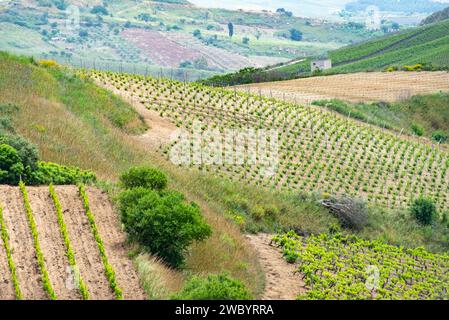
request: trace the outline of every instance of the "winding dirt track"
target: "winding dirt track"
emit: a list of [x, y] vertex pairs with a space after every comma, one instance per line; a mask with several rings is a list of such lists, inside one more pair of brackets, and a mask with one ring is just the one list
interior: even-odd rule
[[[85, 282], [89, 291], [90, 299], [97, 300], [116, 299], [109, 285], [95, 240], [76, 186], [57, 186], [55, 189], [62, 207], [63, 215], [79, 271]], [[71, 300], [82, 299], [79, 291], [74, 284], [74, 274], [70, 267], [66, 254], [66, 250], [57, 219], [57, 214], [47, 186], [43, 187], [27, 187], [30, 203], [37, 227], [39, 240], [51, 283], [58, 299], [63, 300]], [[9, 236], [13, 260], [16, 266], [19, 284], [24, 299], [48, 299], [43, 287], [32, 236], [24, 208], [20, 191], [17, 187], [0, 186], [0, 204], [3, 208], [3, 215]], [[94, 188], [87, 188], [88, 195], [93, 215], [105, 247], [107, 257], [115, 272], [118, 285], [123, 291], [124, 299], [145, 299], [145, 294], [140, 285], [138, 276], [132, 262], [127, 255], [125, 234], [121, 230], [119, 221], [106, 194]], [[9, 299], [15, 299], [15, 295], [3, 241], [0, 240], [0, 300]]]
[[305, 285], [300, 276], [294, 271], [296, 270], [295, 265], [289, 264], [283, 259], [280, 251], [277, 247], [270, 245], [272, 235], [266, 234], [259, 234], [255, 235], [247, 235], [247, 237], [250, 242], [255, 248], [259, 256], [260, 262], [265, 272], [266, 277], [265, 286], [265, 291], [262, 297], [262, 300], [295, 300], [298, 295], [305, 292]]

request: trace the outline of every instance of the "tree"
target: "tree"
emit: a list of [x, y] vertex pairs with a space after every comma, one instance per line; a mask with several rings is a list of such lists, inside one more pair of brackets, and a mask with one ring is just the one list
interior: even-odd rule
[[255, 33], [255, 36], [257, 40], [259, 40], [262, 34], [260, 30], [258, 28]]
[[242, 44], [248, 45], [250, 41], [251, 40], [247, 37], [243, 37], [242, 42], [244, 43]]
[[91, 11], [92, 14], [95, 14], [108, 15], [108, 11], [107, 10], [104, 6], [98, 5], [97, 5], [93, 7]]
[[234, 26], [232, 22], [229, 22], [228, 25], [228, 29], [229, 35], [231, 38], [234, 34]]
[[169, 264], [174, 267], [182, 267], [184, 260], [184, 253], [187, 248], [192, 242], [204, 240], [211, 235], [211, 229], [201, 214], [199, 207], [193, 203], [187, 203], [184, 197], [181, 193], [174, 191], [163, 191], [151, 190], [140, 187], [124, 191], [119, 196], [119, 207], [121, 215], [121, 219], [127, 232], [132, 240], [136, 240], [153, 254], [163, 259]]
[[293, 28], [289, 30], [290, 34], [290, 39], [294, 41], [301, 41], [303, 36], [302, 32], [300, 30]]
[[79, 32], [79, 36], [83, 38], [89, 37], [88, 36], [88, 32], [86, 30], [82, 30]]
[[197, 29], [193, 31], [193, 36], [197, 38], [201, 38], [201, 31], [198, 29]]

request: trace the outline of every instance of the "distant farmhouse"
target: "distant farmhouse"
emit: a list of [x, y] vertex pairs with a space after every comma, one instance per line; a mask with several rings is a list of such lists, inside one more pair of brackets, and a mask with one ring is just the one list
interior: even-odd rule
[[327, 60], [316, 60], [311, 62], [311, 71], [312, 73], [316, 71], [322, 71], [333, 68], [332, 67], [332, 61], [329, 59], [325, 59]]

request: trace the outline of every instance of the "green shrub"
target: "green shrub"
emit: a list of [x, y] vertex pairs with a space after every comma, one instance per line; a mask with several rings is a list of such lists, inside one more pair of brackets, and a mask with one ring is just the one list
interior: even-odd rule
[[417, 124], [412, 124], [411, 128], [412, 132], [418, 136], [423, 136], [425, 132], [424, 128]]
[[35, 170], [37, 166], [38, 156], [38, 150], [36, 146], [24, 138], [20, 136], [16, 135], [8, 135], [0, 136], [0, 144], [6, 144], [14, 148], [17, 152], [20, 158], [24, 168], [28, 175], [31, 170]]
[[411, 212], [414, 217], [420, 224], [427, 225], [431, 224], [436, 215], [437, 214], [436, 209], [434, 202], [430, 199], [422, 197], [420, 197], [413, 202], [411, 206]]
[[448, 141], [449, 137], [448, 134], [441, 130], [436, 130], [438, 131], [433, 132], [432, 137], [433, 140], [440, 143], [444, 143]]
[[166, 188], [167, 184], [167, 179], [165, 175], [160, 171], [156, 169], [149, 167], [133, 167], [128, 171], [121, 175], [120, 180], [124, 187], [129, 189], [132, 188], [141, 187], [148, 188], [154, 190], [162, 190]]
[[119, 207], [122, 221], [130, 238], [137, 241], [149, 250], [153, 254], [163, 259], [169, 264], [174, 267], [181, 267], [184, 261], [183, 255], [187, 247], [194, 241], [199, 241], [205, 239], [211, 234], [211, 230], [204, 220], [197, 205], [192, 203], [190, 204], [186, 203], [184, 197], [181, 193], [173, 191], [168, 191], [160, 192], [140, 187], [124, 191], [119, 196]]
[[12, 147], [6, 144], [0, 144], [0, 183], [5, 184], [10, 184], [17, 185], [21, 179], [24, 172], [24, 168], [20, 158], [17, 151]]
[[174, 296], [173, 299], [180, 300], [251, 300], [252, 296], [250, 293], [240, 281], [231, 278], [225, 274], [221, 274], [219, 275], [210, 275], [206, 278], [194, 276], [189, 279], [180, 293]]
[[68, 185], [82, 183], [91, 183], [96, 181], [96, 177], [94, 173], [87, 171], [82, 170], [76, 167], [64, 166], [49, 162], [38, 162], [36, 170], [32, 172], [32, 173], [29, 179], [29, 183], [35, 185], [46, 185], [51, 183], [58, 185]]

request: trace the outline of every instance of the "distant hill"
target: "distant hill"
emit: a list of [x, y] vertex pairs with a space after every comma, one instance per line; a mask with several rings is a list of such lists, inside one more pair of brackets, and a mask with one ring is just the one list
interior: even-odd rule
[[425, 25], [437, 22], [443, 21], [449, 19], [449, 7], [445, 8], [445, 9], [434, 13], [422, 21], [421, 25]]
[[[394, 67], [398, 69], [411, 65], [422, 64], [425, 70], [449, 70], [449, 20], [440, 22], [412, 29], [392, 35], [331, 51], [327, 56], [332, 60], [333, 68], [322, 73], [331, 74], [370, 71], [382, 71], [389, 67]], [[214, 77], [206, 81], [211, 84], [239, 84], [290, 79], [311, 75], [310, 70], [310, 63], [316, 57], [310, 57], [295, 63], [290, 63], [262, 69], [246, 69], [237, 73]]]

